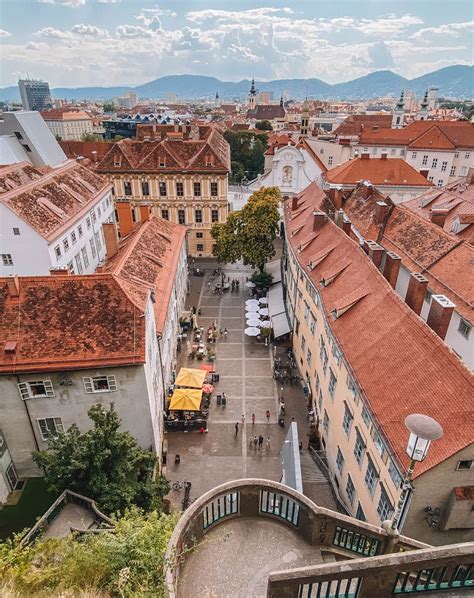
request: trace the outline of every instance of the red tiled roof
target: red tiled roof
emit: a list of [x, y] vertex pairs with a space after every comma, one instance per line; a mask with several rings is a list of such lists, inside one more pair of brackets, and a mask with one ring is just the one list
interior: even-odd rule
[[416, 121], [401, 129], [383, 129], [376, 131], [364, 129], [359, 141], [360, 145], [404, 146], [416, 149], [449, 149], [453, 147], [460, 148], [474, 148], [474, 125], [466, 121]]
[[[412, 413], [424, 413], [433, 417], [443, 426], [445, 436], [433, 443], [425, 461], [417, 465], [413, 477], [417, 477], [472, 443], [474, 439], [472, 425], [474, 388], [472, 375], [454, 354], [428, 326], [401, 300], [375, 266], [353, 240], [329, 220], [322, 226], [316, 238], [299, 252], [295, 248], [312, 233], [313, 222], [306, 212], [289, 221], [291, 199], [285, 207], [287, 237], [295, 256], [313, 282], [320, 296], [328, 325], [347, 361], [377, 423], [382, 430], [398, 460], [406, 467], [409, 460], [405, 452], [408, 432], [404, 425], [405, 417]], [[334, 321], [331, 313], [344, 297], [359, 297], [351, 308]], [[347, 262], [351, 262], [332, 283], [324, 288], [319, 283], [322, 275]], [[330, 245], [335, 247], [324, 260], [310, 271], [307, 265], [312, 256]], [[291, 232], [300, 229], [293, 237]]]
[[148, 291], [153, 289], [156, 327], [158, 331], [162, 331], [166, 320], [171, 293], [175, 278], [178, 261], [186, 235], [186, 227], [168, 221], [151, 215], [150, 219], [139, 224], [133, 232], [120, 243], [118, 253], [108, 261], [105, 267], [106, 271], [112, 273], [134, 301], [144, 309]]
[[391, 127], [392, 119], [392, 114], [384, 115], [369, 115], [363, 114], [361, 115], [349, 115], [332, 133], [340, 137], [349, 136], [358, 136], [366, 130], [370, 130], [374, 127], [386, 129]]
[[[145, 359], [145, 323], [141, 309], [129, 299], [113, 276], [108, 273], [83, 276], [61, 275], [50, 276], [20, 277], [16, 279], [19, 290], [19, 297], [10, 297], [6, 278], [0, 278], [0, 372], [35, 372], [144, 363]], [[7, 353], [4, 349], [5, 344], [16, 342], [15, 350]]]
[[362, 180], [366, 180], [377, 186], [411, 186], [430, 187], [434, 185], [405, 161], [398, 158], [389, 159], [375, 158], [366, 159], [359, 157], [349, 160], [325, 173], [325, 178], [328, 183], [344, 185], [355, 185]]
[[266, 105], [262, 104], [258, 104], [254, 110], [248, 110], [246, 115], [248, 119], [265, 120], [271, 120], [279, 118], [284, 118], [285, 114], [285, 108], [279, 104], [272, 104]]
[[41, 115], [45, 121], [51, 120], [52, 121], [66, 121], [87, 120], [91, 120], [91, 116], [84, 111], [60, 110], [52, 110], [41, 112]]
[[25, 163], [15, 164], [0, 171], [0, 201], [39, 234], [48, 241], [52, 241], [71, 225], [71, 222], [87, 212], [94, 203], [107, 192], [111, 189], [111, 184], [102, 177], [76, 162], [71, 161], [56, 169], [50, 169], [45, 174]]
[[59, 143], [67, 157], [71, 159], [75, 159], [80, 156], [93, 160], [95, 155], [91, 152], [97, 152], [97, 159], [100, 160], [107, 154], [114, 142], [100, 141], [94, 141], [90, 142], [84, 141], [65, 141], [61, 140]]

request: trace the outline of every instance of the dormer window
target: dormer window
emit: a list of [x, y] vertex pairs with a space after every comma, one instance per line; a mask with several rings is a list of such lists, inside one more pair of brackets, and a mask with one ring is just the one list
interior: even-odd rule
[[166, 158], [161, 156], [159, 158], [159, 167], [166, 167]]
[[205, 156], [205, 165], [209, 167], [214, 165], [214, 157], [212, 154]]
[[122, 157], [120, 154], [116, 154], [114, 157], [114, 167], [120, 167], [122, 164]]

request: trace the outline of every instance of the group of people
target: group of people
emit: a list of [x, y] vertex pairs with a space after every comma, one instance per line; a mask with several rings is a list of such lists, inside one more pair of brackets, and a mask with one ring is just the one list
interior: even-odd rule
[[[262, 450], [263, 446], [264, 438], [262, 434], [261, 434], [257, 437], [256, 435], [252, 437], [251, 435], [249, 438], [249, 445], [250, 447], [254, 446], [254, 450]], [[270, 449], [271, 444], [271, 440], [269, 436], [268, 436], [265, 443], [265, 447], [266, 451], [269, 451]]]
[[231, 284], [231, 291], [237, 291], [239, 290], [240, 282], [238, 279], [232, 279]]

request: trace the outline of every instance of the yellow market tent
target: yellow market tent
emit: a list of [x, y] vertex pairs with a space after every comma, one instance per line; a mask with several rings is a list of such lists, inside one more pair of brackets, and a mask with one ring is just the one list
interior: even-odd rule
[[202, 391], [198, 389], [175, 389], [171, 398], [169, 409], [172, 410], [199, 411], [202, 397]]
[[180, 386], [196, 388], [201, 388], [204, 383], [206, 376], [206, 372], [200, 369], [186, 368], [181, 368], [175, 382], [175, 386]]

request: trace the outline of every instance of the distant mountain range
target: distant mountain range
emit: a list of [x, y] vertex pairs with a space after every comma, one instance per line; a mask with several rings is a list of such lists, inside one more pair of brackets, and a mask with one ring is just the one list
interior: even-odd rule
[[[306, 96], [317, 99], [343, 99], [350, 100], [375, 98], [390, 94], [398, 95], [402, 89], [410, 89], [420, 96], [431, 86], [438, 87], [440, 97], [464, 98], [472, 99], [474, 95], [474, 66], [453, 65], [410, 80], [387, 70], [377, 72], [349, 81], [332, 85], [316, 78], [306, 79], [284, 79], [255, 83], [260, 91], [272, 92], [276, 99], [285, 91], [289, 92], [290, 98], [301, 99]], [[172, 93], [180, 99], [214, 98], [217, 92], [221, 99], [230, 100], [237, 98], [244, 99], [250, 87], [250, 81], [226, 82], [213, 77], [194, 75], [163, 76], [140, 86], [61, 88], [52, 89], [53, 97], [79, 100], [88, 99], [104, 100], [123, 95], [126, 91], [134, 90], [140, 98], [163, 99], [165, 94]], [[10, 101], [20, 100], [17, 86], [0, 88], [0, 100]]]

